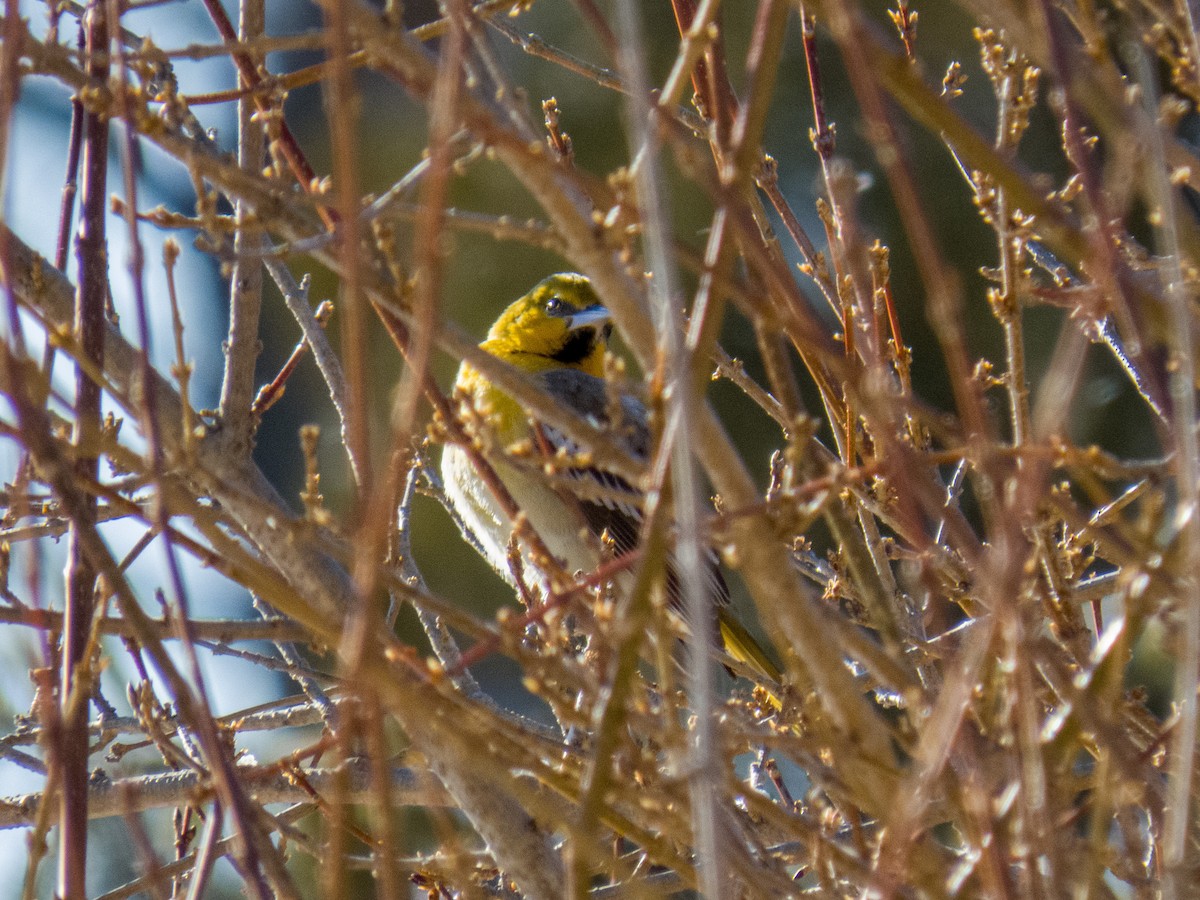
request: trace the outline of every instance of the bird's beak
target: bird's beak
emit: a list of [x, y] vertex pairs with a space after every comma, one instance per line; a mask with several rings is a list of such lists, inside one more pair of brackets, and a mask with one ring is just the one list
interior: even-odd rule
[[567, 330], [573, 332], [589, 327], [600, 326], [610, 321], [610, 314], [607, 308], [599, 304], [595, 304], [571, 314], [567, 319]]

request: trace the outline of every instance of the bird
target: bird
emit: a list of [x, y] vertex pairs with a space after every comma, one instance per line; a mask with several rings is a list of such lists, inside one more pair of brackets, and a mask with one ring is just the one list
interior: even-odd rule
[[[550, 553], [562, 563], [566, 572], [595, 571], [602, 561], [605, 540], [619, 557], [637, 549], [641, 524], [640, 492], [622, 477], [593, 464], [572, 464], [580, 449], [566, 434], [535, 419], [518, 401], [466, 360], [459, 369], [453, 386], [465, 422], [484, 425], [482, 436], [476, 426], [468, 429], [479, 451]], [[612, 328], [610, 316], [585, 275], [561, 272], [544, 279], [500, 313], [479, 348], [526, 374], [538, 388], [592, 425], [605, 430], [634, 460], [647, 461], [651, 451], [651, 429], [645, 404], [627, 393], [616, 396], [605, 376], [605, 357]], [[455, 516], [492, 568], [515, 588], [530, 591], [531, 584], [518, 585], [509, 551], [515, 524], [460, 442], [445, 443], [440, 467], [445, 496]], [[782, 672], [728, 608], [729, 590], [712, 553], [707, 578], [715, 608], [717, 634], [724, 652], [768, 684], [778, 684]], [[557, 480], [546, 477], [545, 454], [565, 453], [566, 462]], [[681, 611], [678, 581], [668, 563], [667, 594], [673, 608]], [[523, 569], [536, 568], [536, 562], [525, 552]]]

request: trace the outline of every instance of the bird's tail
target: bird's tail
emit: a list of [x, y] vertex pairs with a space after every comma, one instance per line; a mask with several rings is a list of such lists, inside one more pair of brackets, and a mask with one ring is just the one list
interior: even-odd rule
[[758, 642], [727, 608], [721, 607], [718, 611], [718, 622], [720, 639], [726, 653], [735, 660], [748, 668], [761, 679], [759, 685], [767, 695], [772, 706], [777, 710], [781, 709], [782, 703], [774, 687], [781, 682], [782, 673], [778, 666], [772, 661]]

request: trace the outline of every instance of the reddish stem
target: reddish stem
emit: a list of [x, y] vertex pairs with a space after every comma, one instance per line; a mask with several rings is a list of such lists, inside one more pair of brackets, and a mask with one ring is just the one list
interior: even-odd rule
[[[87, 717], [90, 688], [84, 669], [91, 628], [96, 571], [86, 557], [79, 531], [95, 526], [96, 499], [86, 494], [69, 529], [66, 596], [60, 683], [61, 730], [56, 743], [64, 792], [60, 816], [61, 838], [58, 875], [59, 895], [70, 900], [86, 896], [86, 863], [88, 812], [88, 748]], [[77, 345], [83, 358], [99, 369], [103, 358], [108, 277], [105, 221], [109, 119], [100, 112], [92, 110], [84, 115], [83, 132], [81, 221], [77, 244], [79, 280], [75, 301], [75, 327]], [[74, 467], [77, 479], [95, 481], [99, 474], [97, 449], [101, 412], [101, 386], [87, 375], [87, 366], [76, 365], [75, 442], [77, 449]], [[99, 83], [107, 80], [109, 32], [104, 2], [93, 0], [84, 19], [86, 56], [89, 76]]]

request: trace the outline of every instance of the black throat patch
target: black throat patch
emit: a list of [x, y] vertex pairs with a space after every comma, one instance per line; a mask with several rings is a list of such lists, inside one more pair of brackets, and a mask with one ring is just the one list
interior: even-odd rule
[[587, 327], [571, 332], [562, 347], [556, 352], [551, 354], [551, 358], [558, 362], [568, 365], [575, 365], [583, 361], [594, 352], [599, 341], [599, 337], [595, 328]]

